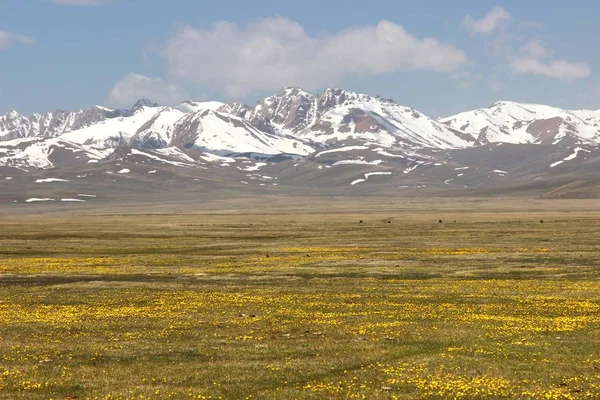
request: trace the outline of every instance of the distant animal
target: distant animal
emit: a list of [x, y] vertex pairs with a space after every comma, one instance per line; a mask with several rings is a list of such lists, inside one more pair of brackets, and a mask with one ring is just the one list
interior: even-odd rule
[[269, 258], [270, 257], [269, 254], [266, 254], [266, 258]]
[[362, 224], [363, 222], [363, 220], [360, 220], [359, 223]]
[[389, 221], [386, 223], [391, 224], [391, 221], [387, 220]]
[[539, 222], [543, 224], [545, 222], [543, 220], [539, 220], [541, 221]]
[[438, 222], [440, 224], [444, 222], [440, 219]]

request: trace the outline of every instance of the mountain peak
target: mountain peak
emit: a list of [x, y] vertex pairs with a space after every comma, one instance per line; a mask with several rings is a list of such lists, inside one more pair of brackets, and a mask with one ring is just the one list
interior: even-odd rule
[[172, 107], [183, 112], [193, 112], [207, 109], [216, 110], [226, 105], [222, 102], [216, 101], [204, 101], [200, 102], [191, 100], [187, 100], [174, 107]]
[[328, 88], [318, 95], [323, 99], [336, 99], [336, 103], [341, 104], [348, 100], [369, 101], [376, 100], [387, 103], [397, 103], [391, 99], [384, 98], [378, 95], [371, 95], [347, 90], [339, 88]]
[[343, 89], [337, 88], [327, 88], [319, 95], [322, 96], [336, 96], [352, 94], [357, 94]]
[[495, 108], [500, 107], [509, 103], [511, 103], [512, 102], [504, 101], [495, 101], [494, 103], [488, 106], [488, 108]]
[[91, 109], [96, 109], [102, 111], [109, 112], [114, 111], [113, 109], [98, 105], [94, 105]]
[[21, 115], [15, 110], [10, 110], [4, 114], [6, 116], [11, 119], [17, 118]]
[[282, 97], [298, 96], [305, 97], [313, 97], [313, 95], [307, 92], [301, 88], [300, 87], [292, 86], [286, 86], [273, 95], [267, 98]]
[[133, 106], [131, 110], [136, 111], [143, 107], [158, 107], [160, 106], [156, 103], [146, 98], [142, 98], [137, 101]]

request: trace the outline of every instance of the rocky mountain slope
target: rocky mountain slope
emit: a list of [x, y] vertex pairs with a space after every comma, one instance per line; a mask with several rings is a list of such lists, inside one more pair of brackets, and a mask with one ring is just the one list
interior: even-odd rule
[[[201, 102], [187, 101], [178, 105], [160, 106], [148, 100], [139, 100], [130, 110], [115, 110], [99, 106], [71, 112], [59, 111], [26, 117], [12, 111], [0, 116], [0, 184], [24, 189], [31, 183], [35, 193], [41, 186], [30, 182], [60, 174], [69, 182], [139, 182], [142, 186], [169, 183], [180, 185], [203, 183], [235, 190], [313, 190], [346, 193], [419, 193], [430, 190], [471, 192], [491, 188], [541, 188], [562, 197], [569, 195], [570, 182], [577, 181], [577, 197], [600, 193], [599, 145], [600, 141], [600, 111], [571, 111], [540, 105], [499, 102], [487, 108], [470, 111], [436, 121], [417, 111], [388, 99], [337, 89], [329, 89], [315, 95], [293, 87], [287, 87], [252, 106], [239, 103]], [[67, 184], [63, 181], [53, 181], [42, 187]]]
[[450, 127], [470, 134], [478, 144], [495, 143], [495, 142], [553, 144], [566, 143], [570, 144], [585, 143], [600, 143], [600, 110], [595, 111], [585, 110], [570, 111], [544, 105], [522, 104], [511, 102], [496, 102], [492, 107], [465, 112], [451, 117], [440, 119], [441, 122]]
[[99, 106], [95, 106], [89, 109], [70, 112], [61, 110], [44, 114], [34, 114], [28, 117], [21, 115], [15, 111], [10, 111], [0, 116], [0, 140], [9, 140], [30, 137], [56, 137], [62, 134], [101, 122], [101, 121], [121, 115], [120, 110], [113, 110]]
[[275, 131], [271, 133], [262, 131], [254, 126], [248, 121], [233, 115], [213, 110], [207, 109], [188, 113], [178, 120], [172, 127], [172, 135], [170, 145], [181, 147], [185, 149], [197, 149], [204, 150], [218, 154], [235, 154], [254, 153], [262, 155], [276, 155], [280, 154], [307, 155], [313, 152], [313, 148], [305, 144], [297, 138]]
[[274, 129], [318, 143], [330, 144], [349, 139], [378, 144], [388, 147], [415, 148], [425, 147], [444, 148], [457, 148], [470, 146], [474, 141], [471, 136], [433, 120], [418, 111], [398, 104], [392, 100], [336, 89], [328, 89], [317, 95], [310, 94], [298, 88], [286, 87], [276, 94], [268, 97], [251, 107], [235, 103], [225, 105], [219, 110], [240, 116], [260, 128], [270, 130]]

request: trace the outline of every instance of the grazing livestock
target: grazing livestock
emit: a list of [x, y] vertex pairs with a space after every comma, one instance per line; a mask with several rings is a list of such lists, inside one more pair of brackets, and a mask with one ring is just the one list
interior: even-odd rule
[[444, 222], [440, 219], [438, 222], [440, 224]]

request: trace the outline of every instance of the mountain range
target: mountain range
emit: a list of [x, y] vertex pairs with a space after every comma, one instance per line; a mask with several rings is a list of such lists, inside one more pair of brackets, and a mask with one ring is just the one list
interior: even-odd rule
[[25, 202], [31, 199], [58, 200], [53, 197], [26, 197], [32, 194], [74, 186], [84, 189], [86, 183], [148, 187], [169, 183], [173, 187], [192, 186], [263, 191], [292, 190], [354, 194], [389, 193], [416, 195], [423, 193], [466, 195], [486, 193], [525, 192], [547, 197], [597, 197], [600, 193], [598, 159], [600, 140], [600, 110], [565, 110], [548, 106], [501, 101], [487, 107], [435, 120], [418, 111], [389, 99], [337, 89], [328, 89], [316, 95], [295, 87], [287, 87], [251, 106], [239, 103], [201, 102], [187, 101], [178, 105], [161, 106], [146, 99], [140, 100], [128, 111], [98, 106], [76, 111], [58, 111], [27, 116], [11, 111], [0, 116], [0, 190], [0, 202]]

